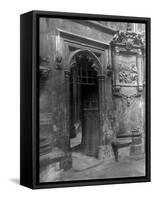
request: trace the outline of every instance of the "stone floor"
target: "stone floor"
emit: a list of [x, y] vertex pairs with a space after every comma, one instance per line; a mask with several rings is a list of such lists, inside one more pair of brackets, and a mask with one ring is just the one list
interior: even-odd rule
[[62, 173], [60, 179], [59, 177], [59, 181], [80, 180], [95, 179], [112, 178], [125, 177], [144, 176], [145, 174], [145, 162], [144, 155], [141, 155], [137, 157], [129, 157], [131, 156], [120, 157], [119, 162], [115, 162], [114, 160], [110, 160], [104, 163], [104, 162], [95, 158], [86, 156], [80, 153], [73, 152], [72, 154], [73, 160], [73, 165], [72, 169], [69, 170]]
[[98, 179], [109, 178], [131, 177], [138, 176], [144, 176], [145, 174], [145, 161], [144, 154], [140, 154], [139, 156], [129, 156], [129, 152], [130, 152], [129, 148], [124, 148], [119, 151], [119, 162], [115, 162], [114, 157], [112, 157], [108, 160], [103, 161], [96, 158], [87, 156], [77, 149], [73, 151], [72, 152], [72, 167], [69, 171], [64, 171], [59, 169], [59, 163], [54, 163], [50, 165], [44, 170], [41, 171], [40, 176], [40, 181], [43, 182], [67, 181], [78, 180]]

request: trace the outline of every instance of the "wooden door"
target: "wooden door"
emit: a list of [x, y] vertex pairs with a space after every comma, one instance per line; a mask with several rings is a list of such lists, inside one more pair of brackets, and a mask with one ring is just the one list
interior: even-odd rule
[[81, 141], [80, 150], [81, 151], [87, 155], [94, 156], [98, 155], [97, 154], [98, 147], [99, 143], [99, 117], [98, 86], [98, 82], [97, 71], [92, 67], [93, 61], [89, 56], [85, 54], [82, 55], [80, 55], [76, 58], [76, 62], [74, 66], [74, 67], [71, 68], [70, 85], [70, 90], [71, 102], [70, 100], [71, 108], [71, 129], [70, 137], [73, 138], [77, 135], [76, 134], [74, 128], [74, 124], [78, 121], [82, 122], [81, 123], [82, 131], [82, 137]]
[[98, 147], [99, 143], [99, 116], [98, 91], [98, 87], [96, 84], [95, 86], [91, 85], [86, 85], [88, 86], [84, 86], [82, 90], [82, 99], [83, 103], [82, 110], [83, 115], [82, 120], [82, 130], [83, 134], [82, 143], [82, 148], [85, 154], [91, 156], [96, 156], [97, 154]]

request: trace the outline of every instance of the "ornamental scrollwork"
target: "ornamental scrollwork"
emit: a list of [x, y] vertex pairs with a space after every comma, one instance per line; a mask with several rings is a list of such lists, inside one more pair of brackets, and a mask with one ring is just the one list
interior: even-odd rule
[[144, 37], [140, 34], [137, 34], [137, 33], [129, 31], [125, 32], [118, 31], [114, 36], [112, 41], [111, 44], [115, 44], [120, 43], [124, 45], [126, 46], [124, 47], [128, 50], [131, 50], [132, 49], [134, 45], [143, 46], [144, 46], [143, 38], [141, 37]]

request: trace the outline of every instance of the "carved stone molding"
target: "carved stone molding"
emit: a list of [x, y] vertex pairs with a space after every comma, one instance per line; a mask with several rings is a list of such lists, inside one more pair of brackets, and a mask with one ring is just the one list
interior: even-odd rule
[[75, 58], [76, 62], [76, 63], [83, 62], [81, 61], [85, 62], [90, 66], [96, 70], [98, 70], [96, 68], [96, 64], [94, 60], [90, 55], [86, 54], [79, 54], [78, 56], [77, 54]]
[[138, 94], [137, 92], [138, 96], [141, 96], [143, 91], [143, 87], [145, 87], [143, 85], [139, 85], [137, 88]]
[[106, 73], [108, 77], [112, 77], [113, 73], [113, 70], [110, 64], [109, 66], [108, 64], [107, 68]]
[[61, 70], [63, 65], [63, 59], [61, 55], [56, 55], [55, 61], [56, 67], [57, 70]]
[[105, 72], [104, 74], [100, 75], [97, 76], [99, 81], [104, 81], [105, 79]]
[[124, 104], [128, 107], [129, 107], [134, 103], [136, 96], [137, 95], [130, 96], [126, 96], [122, 95], [121, 97], [123, 98], [121, 98]]
[[114, 51], [114, 55], [115, 53], [118, 57], [120, 50], [118, 46], [115, 46]]
[[79, 53], [75, 56], [74, 57], [71, 62], [70, 64], [71, 68], [74, 67], [75, 67], [79, 64], [78, 63], [84, 62], [82, 63], [87, 63], [85, 64], [91, 67], [96, 71], [98, 75], [99, 75], [103, 74], [100, 72], [100, 67], [99, 69], [98, 64], [95, 59], [96, 58], [94, 58], [86, 52], [82, 53], [83, 52]]
[[131, 50], [132, 49], [134, 45], [142, 47], [144, 46], [144, 42], [141, 34], [138, 34], [134, 32], [132, 32], [129, 30], [125, 31], [127, 32], [121, 32], [119, 31], [115, 34], [113, 39], [111, 43], [113, 45], [122, 44], [120, 45], [125, 45], [125, 47], [127, 50]]
[[140, 50], [142, 49], [137, 49], [137, 55], [138, 57], [142, 57], [143, 55], [142, 51]]
[[115, 85], [112, 87], [113, 91], [113, 95], [117, 96], [121, 96], [120, 93], [121, 87], [119, 86], [115, 86]]

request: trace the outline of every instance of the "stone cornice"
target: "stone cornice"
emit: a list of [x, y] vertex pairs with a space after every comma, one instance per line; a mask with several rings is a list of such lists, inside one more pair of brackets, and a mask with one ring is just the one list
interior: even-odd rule
[[90, 26], [94, 26], [95, 28], [100, 30], [111, 35], [114, 35], [116, 32], [117, 31], [113, 29], [103, 25], [96, 21], [90, 20], [76, 20], [72, 19], [73, 20], [70, 20], [78, 23]]
[[98, 47], [102, 49], [104, 48], [108, 48], [109, 44], [101, 42], [100, 40], [97, 40], [87, 37], [77, 34], [67, 31], [61, 29], [57, 29], [64, 40], [69, 41], [76, 41], [89, 44], [90, 45]]

